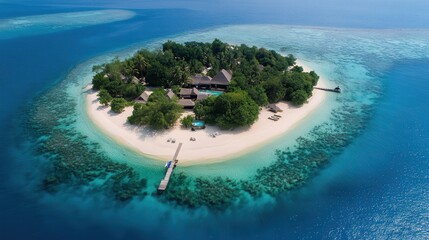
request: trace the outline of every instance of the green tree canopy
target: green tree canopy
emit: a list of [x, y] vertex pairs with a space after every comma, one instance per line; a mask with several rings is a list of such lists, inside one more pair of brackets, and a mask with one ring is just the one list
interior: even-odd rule
[[165, 92], [162, 96], [160, 91], [152, 93], [150, 100], [147, 104], [135, 104], [134, 109], [132, 115], [127, 119], [131, 124], [138, 125], [146, 125], [155, 130], [167, 129], [171, 127], [175, 124], [183, 110], [181, 106], [174, 101], [169, 100], [165, 95]]
[[187, 116], [181, 119], [181, 123], [183, 127], [187, 128], [191, 127], [194, 119], [195, 118], [191, 115], [187, 115]]
[[296, 105], [300, 105], [304, 104], [307, 100], [308, 96], [306, 92], [303, 90], [296, 90], [298, 91], [294, 91], [291, 95], [291, 99], [292, 103]]
[[103, 89], [101, 89], [98, 94], [99, 98], [99, 102], [102, 104], [106, 106], [108, 106], [110, 102], [111, 102], [113, 98], [111, 96], [108, 92], [107, 90]]
[[226, 129], [243, 126], [250, 126], [257, 120], [259, 112], [259, 107], [245, 91], [238, 91], [236, 92], [231, 92], [225, 93], [215, 98], [209, 98], [200, 103], [194, 110], [196, 115], [208, 122], [217, 124], [220, 127]]
[[270, 79], [265, 82], [263, 86], [266, 92], [266, 94], [270, 103], [274, 103], [284, 98], [286, 91], [286, 90], [279, 79], [277, 78], [273, 78], [275, 79]]
[[125, 99], [121, 98], [114, 98], [111, 103], [111, 110], [115, 112], [115, 113], [119, 113], [123, 112], [124, 108], [128, 105], [128, 103]]

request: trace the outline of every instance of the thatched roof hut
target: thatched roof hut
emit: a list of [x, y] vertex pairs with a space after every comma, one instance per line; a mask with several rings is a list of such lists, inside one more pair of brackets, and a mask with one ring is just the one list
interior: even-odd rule
[[280, 112], [282, 112], [282, 108], [281, 110], [276, 104], [269, 104], [268, 107], [269, 111], [271, 111], [275, 113]]
[[172, 100], [174, 100], [172, 99], [176, 96], [175, 93], [170, 89], [168, 89], [167, 94], [166, 94], [169, 99]]
[[195, 88], [181, 88], [180, 92], [179, 94], [181, 98], [198, 98], [196, 97], [200, 94], [199, 90], [194, 87]]
[[192, 85], [196, 86], [201, 85], [210, 85], [210, 83], [212, 79], [210, 76], [206, 76], [201, 74], [196, 74], [193, 76], [191, 76]]
[[152, 93], [153, 92], [145, 91], [135, 100], [144, 102], [146, 103], [148, 101], [149, 97]]
[[195, 102], [194, 102], [190, 99], [179, 99], [178, 102], [178, 104], [185, 108], [193, 108], [195, 106]]
[[232, 78], [232, 72], [224, 69], [222, 69], [217, 75], [212, 78], [211, 83], [213, 85], [227, 86], [229, 85]]

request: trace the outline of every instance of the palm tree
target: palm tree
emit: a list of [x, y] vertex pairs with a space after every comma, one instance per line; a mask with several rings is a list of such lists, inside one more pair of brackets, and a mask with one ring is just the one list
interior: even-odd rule
[[150, 66], [149, 62], [147, 60], [143, 55], [139, 54], [137, 54], [134, 58], [136, 71], [137, 71], [140, 78], [142, 78], [144, 77], [144, 73]]
[[187, 81], [190, 75], [190, 73], [189, 68], [185, 65], [177, 65], [173, 68], [172, 75], [172, 76], [177, 84], [174, 85], [181, 85]]

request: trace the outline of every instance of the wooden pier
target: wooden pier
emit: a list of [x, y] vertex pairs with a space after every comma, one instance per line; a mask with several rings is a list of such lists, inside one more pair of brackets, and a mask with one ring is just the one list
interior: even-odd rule
[[182, 146], [182, 143], [179, 143], [178, 147], [174, 155], [170, 165], [166, 172], [165, 177], [162, 179], [158, 188], [158, 190], [162, 191], [165, 190], [169, 182], [170, 177], [173, 171], [173, 170], [177, 163], [178, 162], [177, 157], [179, 153]]
[[337, 93], [341, 93], [341, 91], [340, 87], [332, 88], [334, 89], [326, 88], [314, 87], [314, 89], [322, 90], [327, 91], [335, 92]]

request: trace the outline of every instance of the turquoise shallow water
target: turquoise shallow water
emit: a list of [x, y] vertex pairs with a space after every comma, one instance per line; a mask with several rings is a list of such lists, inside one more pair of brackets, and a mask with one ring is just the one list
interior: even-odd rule
[[[40, 95], [16, 116], [4, 116], [2, 152], [9, 153], [3, 158], [1, 171], [2, 235], [12, 239], [28, 236], [39, 238], [178, 238], [250, 239], [257, 238], [268, 239], [289, 237], [293, 239], [428, 239], [428, 158], [429, 129], [426, 99], [428, 95], [429, 34], [428, 30], [371, 30], [301, 27], [280, 25], [237, 25], [214, 27], [180, 33], [168, 30], [168, 18], [155, 18], [157, 29], [142, 28], [142, 23], [134, 19], [121, 23], [115, 23], [33, 37], [2, 40], [1, 49], [2, 69], [7, 79], [18, 79], [22, 81], [1, 81], [9, 90], [2, 97], [15, 97], [18, 102], [26, 94]], [[90, 80], [91, 64], [103, 62], [117, 56], [127, 56], [140, 47], [154, 48], [167, 39], [208, 41], [218, 38], [228, 42], [254, 44], [286, 53], [292, 53], [344, 90], [341, 95], [331, 95], [324, 106], [290, 133], [247, 154], [223, 163], [185, 167], [176, 169], [191, 178], [220, 176], [232, 178], [233, 182], [225, 185], [229, 187], [236, 183], [244, 188], [240, 180], [248, 180], [254, 189], [262, 188], [266, 193], [252, 199], [247, 192], [241, 193], [227, 210], [190, 209], [177, 206], [152, 194], [163, 173], [162, 163], [142, 156], [120, 146], [100, 133], [84, 114], [83, 88]], [[94, 169], [115, 168], [120, 173], [106, 181], [101, 177], [90, 180], [97, 172], [85, 171], [77, 161], [75, 176], [52, 192], [44, 188], [42, 184], [47, 173], [52, 172], [52, 162], [62, 156], [65, 164], [75, 164], [72, 160], [95, 161], [100, 167]], [[112, 193], [116, 188], [127, 189], [135, 179], [134, 171], [147, 180], [146, 196], [138, 196], [127, 202], [118, 201]], [[294, 189], [287, 189], [288, 185], [273, 186], [270, 180], [291, 183], [289, 174], [303, 182]], [[216, 195], [227, 197], [224, 192], [235, 192], [234, 188], [216, 189]], [[168, 16], [179, 22], [184, 15], [173, 17], [174, 12], [161, 12], [162, 16]], [[173, 228], [175, 235], [171, 237], [165, 230], [166, 223]], [[150, 20], [150, 13], [138, 14], [138, 19]], [[57, 82], [41, 89], [40, 84], [45, 83], [55, 78]], [[198, 198], [191, 190], [198, 189], [191, 181], [189, 195]], [[146, 29], [140, 35], [125, 29]], [[1, 108], [11, 112], [11, 106], [3, 104]], [[61, 174], [64, 169], [57, 165], [56, 173]], [[28, 229], [24, 233], [21, 226], [25, 224]], [[149, 40], [141, 43], [144, 34]], [[56, 141], [45, 144], [50, 138]]]

